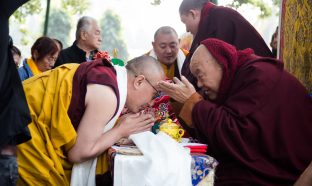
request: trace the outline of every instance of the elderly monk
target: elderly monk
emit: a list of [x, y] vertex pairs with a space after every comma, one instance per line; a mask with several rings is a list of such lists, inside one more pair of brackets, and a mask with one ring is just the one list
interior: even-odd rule
[[[112, 66], [110, 62], [105, 59], [96, 60], [91, 63], [73, 64], [66, 64], [52, 70], [26, 80], [23, 84], [26, 96], [32, 116], [32, 122], [29, 126], [33, 139], [26, 143], [18, 147], [18, 158], [20, 178], [19, 185], [69, 185], [73, 163], [77, 164], [91, 160], [100, 155], [116, 142], [123, 137], [127, 137], [131, 134], [149, 130], [153, 124], [154, 120], [151, 115], [139, 114], [129, 114], [119, 119], [118, 125], [112, 128], [125, 105], [129, 112], [136, 113], [153, 103], [152, 99], [158, 92], [153, 88], [157, 82], [165, 78], [164, 72], [159, 64], [154, 58], [146, 56], [141, 56], [128, 62], [127, 67]], [[95, 181], [95, 175], [91, 180]], [[87, 184], [79, 183], [83, 185]]]
[[190, 70], [198, 81], [198, 87], [202, 88], [205, 93], [204, 97], [197, 93], [192, 85], [183, 76], [181, 81], [175, 78], [175, 84], [162, 81], [158, 83], [160, 89], [184, 105], [178, 117], [183, 120], [190, 130], [195, 130], [196, 137], [202, 142], [209, 145], [209, 154], [215, 157], [220, 163], [216, 173], [216, 185], [292, 185], [310, 163], [312, 156], [312, 101], [306, 90], [299, 81], [283, 69], [283, 63], [272, 58], [261, 57], [254, 54], [253, 49], [237, 50], [234, 46], [217, 39], [205, 39], [195, 51], [190, 64]]
[[251, 24], [241, 15], [236, 11], [230, 8], [221, 6], [217, 6], [207, 0], [183, 0], [179, 8], [179, 10], [181, 21], [186, 25], [186, 30], [192, 33], [194, 37], [190, 51], [190, 53], [187, 57], [184, 63], [182, 70], [182, 74], [196, 87], [196, 79], [191, 73], [189, 67], [190, 60], [193, 53], [202, 40], [209, 38], [216, 38], [224, 41], [233, 45], [240, 50], [248, 48], [252, 48], [257, 55], [262, 56], [272, 57], [272, 53], [261, 36]]

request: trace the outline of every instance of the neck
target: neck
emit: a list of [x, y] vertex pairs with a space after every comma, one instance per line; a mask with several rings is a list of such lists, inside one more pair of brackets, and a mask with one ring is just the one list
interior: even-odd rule
[[79, 48], [85, 52], [86, 52], [86, 57], [89, 57], [90, 56], [90, 52], [94, 50], [92, 49], [86, 45], [82, 42], [78, 40], [76, 45], [79, 47], [77, 48]]

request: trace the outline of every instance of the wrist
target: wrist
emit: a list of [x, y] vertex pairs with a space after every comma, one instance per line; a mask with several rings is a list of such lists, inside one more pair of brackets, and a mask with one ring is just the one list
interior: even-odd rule
[[118, 126], [111, 129], [115, 136], [116, 136], [117, 140], [117, 141], [125, 136], [125, 133], [120, 126], [120, 123]]

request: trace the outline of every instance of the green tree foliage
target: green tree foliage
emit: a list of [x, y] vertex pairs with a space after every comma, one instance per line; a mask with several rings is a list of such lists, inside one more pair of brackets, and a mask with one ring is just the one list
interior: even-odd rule
[[78, 14], [81, 15], [86, 11], [89, 6], [89, 0], [62, 0], [62, 8], [67, 11], [70, 15], [74, 15]]
[[102, 32], [102, 44], [101, 48], [106, 51], [111, 55], [113, 55], [113, 50], [117, 48], [118, 54], [118, 58], [122, 59], [123, 60], [128, 60], [128, 54], [127, 47], [123, 39], [122, 35], [122, 31], [120, 17], [115, 13], [111, 10], [107, 10], [104, 14], [102, 20], [100, 21], [100, 25]]
[[[21, 42], [24, 46], [25, 45], [29, 44], [29, 39], [30, 41], [29, 35], [31, 34], [28, 30], [24, 24], [25, 24], [25, 19], [27, 16], [34, 15], [41, 13], [43, 11], [47, 12], [46, 8], [43, 8], [42, 2], [46, 2], [47, 3], [50, 1], [46, 0], [28, 0], [30, 1], [26, 3], [16, 11], [13, 15], [13, 21], [14, 21], [21, 26], [20, 31], [22, 35]], [[61, 8], [63, 11], [62, 15], [66, 12], [66, 19], [70, 18], [67, 15], [79, 15], [83, 14], [86, 9], [87, 11], [87, 9], [89, 5], [89, 0], [59, 0], [61, 3]], [[47, 25], [47, 31], [49, 34], [56, 33], [54, 28], [51, 27], [57, 26], [57, 28], [59, 23], [57, 23], [48, 21], [49, 25]], [[60, 35], [64, 35], [59, 39], [65, 38], [66, 33], [71, 31], [69, 30], [71, 29], [66, 30], [66, 32], [60, 31], [64, 29], [62, 29], [56, 32], [60, 32]], [[51, 6], [53, 7], [55, 0], [54, 1], [50, 0]], [[68, 28], [68, 24], [64, 22], [61, 23], [65, 23], [64, 28]], [[65, 47], [68, 42], [67, 40], [61, 40], [64, 41]], [[47, 20], [42, 21], [47, 23]], [[49, 19], [50, 15], [46, 17]], [[42, 27], [44, 27], [44, 24], [42, 24]], [[53, 29], [50, 32], [49, 29]], [[54, 36], [57, 37], [59, 36]]]
[[60, 9], [57, 10], [53, 9], [50, 15], [48, 34], [46, 34], [50, 37], [55, 38], [61, 41], [62, 42], [64, 47], [70, 46], [69, 45], [69, 38], [71, 29], [70, 16], [64, 11]]
[[150, 3], [153, 5], [160, 5], [161, 4], [161, 0], [152, 0], [154, 1]]
[[[272, 7], [268, 6], [263, 0], [233, 0], [231, 4], [228, 5], [236, 9], [243, 5], [251, 5], [260, 9], [260, 18], [264, 18], [270, 16], [272, 13]], [[273, 0], [273, 4], [276, 6], [278, 6], [280, 0]]]
[[32, 15], [40, 13], [42, 11], [41, 0], [32, 0], [25, 4], [16, 11], [15, 11], [13, 15], [14, 19], [18, 21], [20, 23], [25, 23], [25, 17], [29, 15]]

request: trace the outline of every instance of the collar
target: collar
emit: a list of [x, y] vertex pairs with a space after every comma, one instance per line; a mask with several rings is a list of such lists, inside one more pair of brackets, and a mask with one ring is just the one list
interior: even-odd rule
[[[79, 48], [77, 44], [77, 40], [75, 40], [72, 46], [73, 49], [82, 56], [84, 56], [86, 59], [86, 52], [80, 48]], [[96, 49], [90, 52], [90, 56], [92, 60], [94, 59], [94, 55], [99, 51]]]
[[28, 58], [30, 59], [27, 59], [27, 63], [32, 72], [34, 76], [38, 74], [42, 73], [37, 66], [37, 65], [32, 58]]

